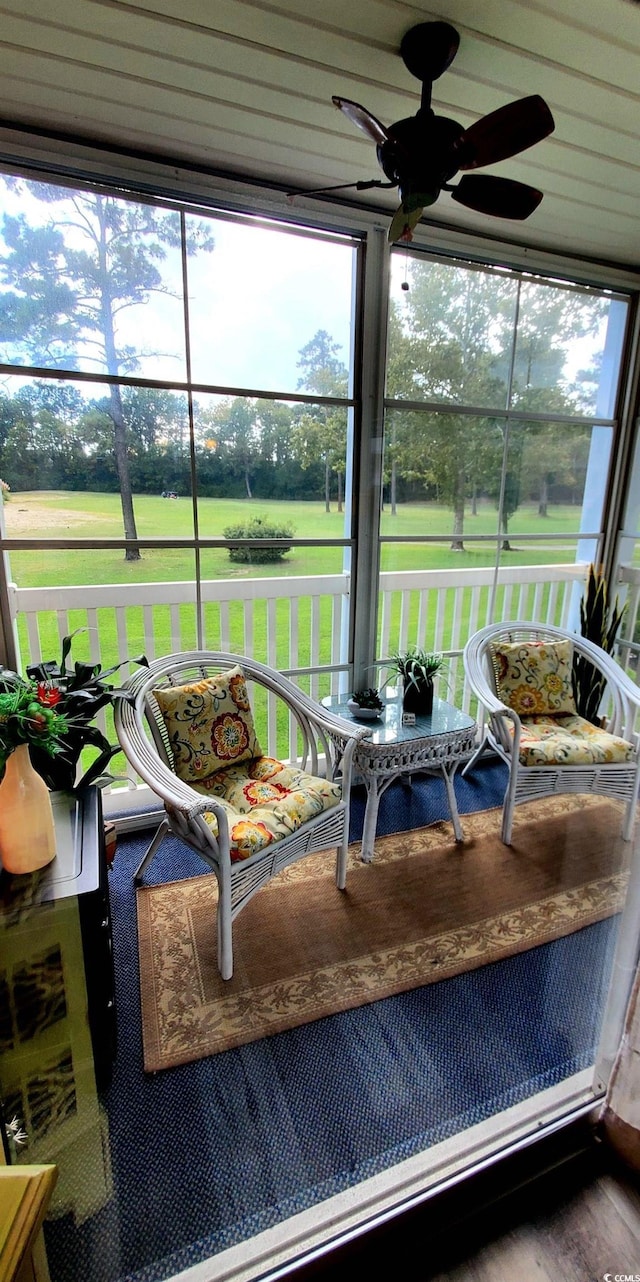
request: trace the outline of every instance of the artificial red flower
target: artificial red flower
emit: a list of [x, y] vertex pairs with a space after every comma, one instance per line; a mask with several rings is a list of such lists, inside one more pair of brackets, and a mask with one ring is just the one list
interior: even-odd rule
[[41, 682], [37, 686], [37, 698], [39, 703], [44, 706], [53, 707], [61, 701], [62, 697], [62, 693], [58, 687]]

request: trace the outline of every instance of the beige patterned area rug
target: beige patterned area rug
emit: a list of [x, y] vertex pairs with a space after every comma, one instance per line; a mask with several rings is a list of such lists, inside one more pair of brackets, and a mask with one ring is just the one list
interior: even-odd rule
[[137, 904], [145, 1070], [153, 1071], [183, 1064], [326, 1016], [461, 973], [561, 937], [621, 910], [630, 847], [619, 839], [621, 810], [617, 803], [589, 797], [560, 797], [526, 804], [517, 808], [513, 846], [505, 847], [500, 840], [500, 810], [463, 816], [465, 842], [456, 845], [449, 822], [376, 839], [374, 862], [362, 864], [358, 845], [352, 846], [345, 893], [337, 890], [334, 879], [335, 855], [330, 851], [309, 857], [287, 869], [254, 897], [234, 922], [234, 976], [224, 983], [217, 972], [215, 927], [216, 881], [213, 874], [137, 890]]

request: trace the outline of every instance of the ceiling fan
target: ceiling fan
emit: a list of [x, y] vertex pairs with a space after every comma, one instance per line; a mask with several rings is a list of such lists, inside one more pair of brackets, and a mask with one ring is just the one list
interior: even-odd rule
[[[378, 161], [388, 181], [344, 184], [361, 190], [371, 187], [398, 187], [401, 202], [389, 229], [389, 241], [410, 241], [425, 208], [435, 202], [443, 191], [450, 192], [453, 200], [469, 208], [491, 216], [522, 220], [530, 216], [540, 203], [543, 193], [534, 187], [507, 178], [464, 173], [514, 156], [550, 135], [556, 125], [545, 101], [538, 95], [528, 96], [496, 109], [466, 129], [454, 120], [435, 114], [431, 106], [432, 83], [451, 65], [459, 47], [459, 34], [450, 24], [440, 21], [420, 23], [405, 32], [399, 52], [409, 72], [422, 82], [421, 104], [416, 114], [386, 127], [362, 105], [335, 95], [331, 101], [376, 144]], [[454, 187], [449, 181], [459, 170], [465, 174]]]

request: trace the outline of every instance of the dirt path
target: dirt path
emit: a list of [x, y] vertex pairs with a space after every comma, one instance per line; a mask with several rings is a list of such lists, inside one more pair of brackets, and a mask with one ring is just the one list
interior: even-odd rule
[[[4, 516], [7, 534], [15, 536], [27, 535], [34, 531], [68, 530], [78, 526], [85, 526], [95, 520], [95, 516], [87, 511], [79, 511], [57, 508], [29, 500], [18, 500], [4, 503]], [[101, 522], [106, 517], [101, 516]]]

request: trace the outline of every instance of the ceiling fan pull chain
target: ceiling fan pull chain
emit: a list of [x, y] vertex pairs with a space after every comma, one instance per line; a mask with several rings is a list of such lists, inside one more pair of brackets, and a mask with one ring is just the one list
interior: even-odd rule
[[401, 285], [401, 289], [406, 292], [408, 292], [410, 288], [409, 283], [407, 278], [408, 270], [408, 264], [409, 250], [407, 242], [405, 250], [404, 279]]

